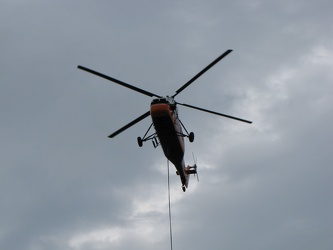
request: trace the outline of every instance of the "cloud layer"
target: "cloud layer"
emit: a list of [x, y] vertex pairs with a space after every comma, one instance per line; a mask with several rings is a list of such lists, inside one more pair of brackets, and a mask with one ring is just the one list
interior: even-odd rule
[[180, 117], [188, 130], [195, 132], [195, 141], [186, 145], [185, 161], [192, 165], [192, 151], [198, 159], [200, 183], [191, 178], [189, 192], [182, 193], [179, 179], [171, 165], [171, 189], [174, 247], [180, 249], [331, 249], [333, 228], [331, 191], [332, 163], [332, 67], [333, 61], [331, 3], [325, 0], [313, 3], [302, 1], [235, 1], [231, 3], [222, 1], [147, 1], [75, 2], [11, 1], [1, 0], [0, 16], [1, 44], [0, 75], [1, 146], [0, 205], [1, 216], [0, 249], [120, 249], [170, 249], [169, 234], [166, 161], [160, 148], [154, 149], [149, 143], [137, 148], [136, 137], [144, 134], [151, 122], [148, 118], [110, 141], [107, 136], [149, 109], [149, 98], [77, 69], [78, 63], [157, 94], [170, 95], [224, 51], [231, 48], [235, 50], [177, 97], [177, 100], [254, 121], [252, 125], [245, 124], [180, 107]]

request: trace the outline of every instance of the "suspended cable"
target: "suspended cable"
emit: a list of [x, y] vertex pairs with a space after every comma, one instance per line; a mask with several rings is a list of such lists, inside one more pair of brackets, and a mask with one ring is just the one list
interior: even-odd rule
[[170, 177], [169, 164], [169, 160], [167, 160], [167, 164], [168, 178], [168, 201], [169, 217], [169, 228], [170, 238], [170, 242], [171, 250], [173, 249], [173, 245], [172, 232], [172, 228], [171, 211], [171, 207], [170, 190]]

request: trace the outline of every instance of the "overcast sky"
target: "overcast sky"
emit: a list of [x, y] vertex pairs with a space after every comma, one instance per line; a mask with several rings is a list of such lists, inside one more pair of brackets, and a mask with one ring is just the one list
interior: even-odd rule
[[331, 250], [333, 246], [333, 170], [332, 166], [333, 88], [333, 24], [332, 16], [333, 2], [328, 0], [309, 1], [293, 0], [271, 1], [249, 0], [223, 1], [219, 0], [171, 1], [82, 1], [0, 0], [0, 160], [0, 248], [17, 250], [170, 249], [167, 190], [167, 161], [160, 147], [155, 149], [149, 141], [139, 148], [135, 137], [143, 136], [152, 121], [149, 117], [111, 140], [107, 136], [130, 121], [149, 110], [150, 98], [75, 68], [80, 64], [160, 95], [170, 95], [228, 48], [235, 50], [177, 96], [176, 100], [253, 121], [252, 125], [185, 108], [179, 107], [180, 118], [188, 130], [195, 133], [194, 143], [186, 142], [185, 163], [193, 164], [192, 152], [198, 160], [200, 183], [191, 177], [188, 191], [184, 194], [174, 167], [170, 165], [174, 249], [224, 249], [233, 250], [254, 249], [258, 250], [275, 249]]

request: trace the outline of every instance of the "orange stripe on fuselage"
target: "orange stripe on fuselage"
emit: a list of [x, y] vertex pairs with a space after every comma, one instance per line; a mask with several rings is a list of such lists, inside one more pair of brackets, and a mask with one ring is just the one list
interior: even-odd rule
[[159, 117], [170, 116], [172, 115], [172, 110], [171, 112], [170, 107], [168, 104], [162, 103], [158, 103], [160, 104], [155, 104], [151, 105], [150, 109], [150, 113], [153, 118], [155, 117]]

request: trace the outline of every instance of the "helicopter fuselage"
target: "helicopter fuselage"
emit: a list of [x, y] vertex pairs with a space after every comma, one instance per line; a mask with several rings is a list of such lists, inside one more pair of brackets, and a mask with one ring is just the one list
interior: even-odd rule
[[180, 177], [184, 189], [188, 187], [188, 175], [185, 170], [184, 155], [185, 150], [184, 139], [180, 122], [179, 122], [177, 109], [175, 103], [172, 98], [165, 97], [167, 98], [162, 98], [154, 99], [151, 104], [150, 108], [150, 112], [155, 130], [159, 140], [159, 142], [167, 159], [171, 161], [175, 167]]

